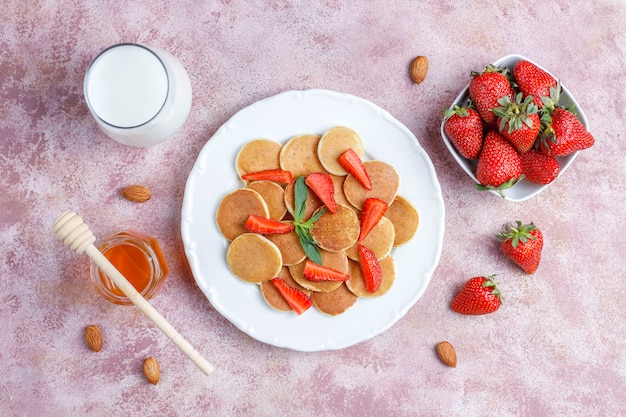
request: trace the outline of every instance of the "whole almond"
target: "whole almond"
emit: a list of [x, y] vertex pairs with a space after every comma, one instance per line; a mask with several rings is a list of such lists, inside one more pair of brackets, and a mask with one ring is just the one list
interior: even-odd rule
[[454, 348], [448, 341], [443, 341], [438, 344], [436, 349], [439, 357], [442, 362], [446, 365], [452, 367], [456, 367], [457, 361], [456, 353]]
[[143, 371], [145, 376], [148, 381], [154, 385], [158, 383], [160, 376], [160, 369], [159, 365], [157, 361], [154, 357], [149, 357], [144, 360], [143, 365]]
[[151, 191], [148, 187], [141, 185], [130, 185], [121, 189], [120, 192], [121, 196], [126, 199], [133, 202], [144, 202], [148, 201], [151, 197]]
[[428, 59], [424, 56], [417, 56], [412, 62], [410, 68], [410, 74], [412, 79], [416, 84], [420, 84], [425, 78], [428, 71]]
[[85, 332], [84, 336], [87, 344], [90, 349], [95, 352], [99, 352], [102, 347], [103, 340], [100, 328], [95, 325], [90, 325], [85, 328]]

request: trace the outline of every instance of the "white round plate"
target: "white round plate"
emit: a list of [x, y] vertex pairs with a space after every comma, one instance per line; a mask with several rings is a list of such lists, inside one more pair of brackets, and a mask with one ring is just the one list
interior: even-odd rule
[[[444, 205], [440, 186], [432, 162], [413, 134], [386, 111], [362, 98], [326, 90], [313, 89], [301, 91], [288, 91], [260, 101], [238, 112], [218, 130], [201, 151], [187, 181], [182, 209], [182, 235], [186, 254], [196, 282], [215, 309], [242, 331], [262, 342], [299, 351], [320, 351], [344, 348], [376, 336], [396, 323], [423, 294], [439, 261], [444, 233]], [[419, 229], [411, 241], [391, 251], [396, 267], [396, 280], [388, 294], [372, 299], [359, 299], [354, 306], [339, 316], [327, 316], [312, 307], [300, 316], [292, 312], [278, 312], [266, 304], [257, 285], [241, 281], [230, 272], [226, 262], [227, 242], [216, 227], [215, 214], [219, 203], [225, 194], [243, 186], [235, 171], [235, 158], [238, 151], [245, 143], [258, 138], [267, 138], [283, 143], [295, 135], [308, 133], [321, 134], [333, 126], [347, 126], [357, 131], [362, 137], [366, 152], [365, 159], [376, 159], [390, 163], [397, 169], [401, 179], [399, 193], [418, 210], [420, 217]]]

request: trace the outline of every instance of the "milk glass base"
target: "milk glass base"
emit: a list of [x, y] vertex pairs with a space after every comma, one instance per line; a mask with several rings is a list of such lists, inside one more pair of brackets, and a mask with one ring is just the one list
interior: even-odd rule
[[96, 56], [87, 69], [84, 81], [84, 93], [87, 104], [98, 125], [107, 136], [122, 144], [135, 147], [148, 147], [165, 141], [173, 136], [182, 127], [190, 112], [192, 100], [191, 82], [188, 75], [181, 63], [169, 53], [160, 49], [132, 43], [123, 43], [109, 47]]

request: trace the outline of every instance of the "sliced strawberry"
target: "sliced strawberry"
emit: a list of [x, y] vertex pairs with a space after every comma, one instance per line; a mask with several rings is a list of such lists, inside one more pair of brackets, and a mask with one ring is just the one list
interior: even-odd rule
[[308, 175], [305, 182], [308, 187], [316, 194], [329, 210], [333, 213], [337, 212], [337, 205], [334, 198], [334, 184], [329, 174], [320, 172], [315, 172]]
[[288, 184], [292, 182], [292, 175], [290, 171], [279, 169], [272, 169], [245, 174], [242, 177], [243, 180], [254, 181], [260, 180], [264, 180]]
[[319, 265], [307, 259], [305, 263], [304, 271], [304, 275], [308, 280], [317, 282], [320, 281], [347, 281], [350, 277], [350, 275], [325, 266]]
[[280, 293], [292, 309], [299, 315], [311, 307], [312, 301], [308, 295], [299, 289], [288, 285], [282, 278], [273, 278], [272, 282], [276, 288]]
[[360, 234], [358, 238], [359, 242], [363, 240], [376, 225], [383, 216], [388, 207], [387, 203], [377, 198], [367, 198], [364, 203], [360, 221], [361, 225]]
[[379, 289], [382, 282], [382, 271], [380, 265], [374, 252], [368, 248], [361, 244], [358, 245], [360, 267], [365, 287], [368, 292], [374, 293]]
[[246, 222], [246, 226], [247, 230], [254, 233], [265, 234], [283, 234], [288, 233], [295, 229], [293, 223], [283, 222], [275, 220], [252, 214], [248, 218]]
[[350, 174], [354, 176], [367, 190], [371, 190], [372, 186], [371, 181], [363, 163], [361, 159], [357, 153], [351, 148], [339, 156], [338, 161], [343, 168]]

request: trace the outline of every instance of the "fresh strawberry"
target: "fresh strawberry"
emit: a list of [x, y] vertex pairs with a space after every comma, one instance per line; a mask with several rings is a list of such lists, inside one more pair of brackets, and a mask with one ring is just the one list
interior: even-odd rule
[[559, 174], [560, 168], [558, 160], [554, 157], [546, 155], [532, 148], [531, 150], [520, 155], [522, 167], [522, 171], [527, 181], [538, 184], [548, 184], [555, 180]]
[[476, 110], [468, 106], [460, 106], [456, 105], [444, 112], [444, 131], [459, 153], [464, 157], [468, 159], [474, 159], [478, 157], [482, 146], [483, 134], [483, 126], [481, 117]]
[[557, 87], [557, 80], [548, 73], [529, 61], [523, 60], [517, 63], [513, 69], [513, 74], [520, 90], [524, 95], [526, 97], [533, 96], [533, 101], [539, 109], [543, 107], [543, 102], [541, 97], [550, 97], [550, 87]]
[[364, 203], [360, 218], [360, 233], [358, 239], [359, 242], [363, 240], [371, 231], [383, 216], [388, 207], [387, 203], [377, 198], [367, 198]]
[[481, 117], [487, 124], [493, 124], [496, 120], [496, 116], [492, 110], [499, 105], [498, 100], [503, 97], [513, 97], [513, 90], [507, 76], [508, 70], [490, 65], [481, 73], [475, 72], [470, 73], [472, 78], [469, 85], [469, 94], [473, 103]]
[[524, 224], [519, 220], [513, 224], [506, 225], [503, 231], [497, 235], [501, 242], [501, 249], [505, 255], [524, 270], [527, 274], [533, 274], [537, 269], [539, 265], [544, 241], [542, 232], [532, 223]]
[[451, 303], [452, 310], [458, 313], [466, 315], [478, 315], [491, 313], [497, 310], [501, 304], [501, 296], [500, 291], [497, 285], [493, 280], [494, 275], [487, 277], [480, 276], [472, 278], [466, 282], [464, 286], [460, 291], [453, 299]]
[[287, 222], [283, 222], [275, 220], [252, 214], [248, 218], [245, 225], [248, 231], [255, 233], [264, 234], [285, 234], [295, 229], [293, 223]]
[[511, 143], [498, 132], [495, 130], [490, 130], [485, 137], [482, 151], [479, 157], [476, 170], [476, 176], [480, 184], [475, 184], [476, 188], [481, 191], [490, 190], [497, 190], [504, 197], [503, 190], [514, 186], [517, 182], [523, 178], [520, 156]]
[[358, 248], [360, 268], [366, 290], [371, 293], [375, 293], [379, 289], [382, 282], [382, 270], [380, 265], [374, 252], [368, 248], [359, 243]]
[[542, 135], [539, 148], [544, 154], [552, 156], [564, 156], [569, 155], [575, 152], [589, 148], [594, 145], [594, 138], [575, 115], [569, 111], [561, 107], [555, 107], [550, 113], [543, 116], [545, 126]]
[[307, 259], [305, 262], [305, 265], [303, 273], [306, 278], [311, 281], [345, 281], [349, 279], [350, 275], [322, 265], [319, 265]]
[[509, 140], [520, 153], [527, 152], [534, 144], [541, 128], [541, 121], [536, 104], [533, 102], [533, 98], [529, 96], [524, 99], [522, 93], [518, 93], [513, 101], [508, 97], [503, 97], [498, 101], [500, 106], [494, 109], [498, 122], [498, 127], [501, 134]]
[[337, 211], [337, 205], [334, 196], [334, 184], [329, 174], [320, 172], [315, 172], [309, 174], [306, 178], [305, 183], [320, 199], [333, 214]]
[[273, 278], [272, 282], [281, 295], [293, 310], [299, 315], [312, 306], [312, 302], [309, 296], [298, 288], [293, 287], [288, 284], [281, 278]]
[[292, 182], [292, 175], [290, 171], [279, 169], [272, 169], [268, 170], [260, 171], [242, 175], [243, 180], [253, 181], [260, 180], [264, 180], [288, 184]]
[[350, 148], [339, 156], [338, 160], [340, 164], [347, 172], [355, 177], [367, 190], [371, 190], [372, 188], [371, 180], [359, 155], [351, 148]]

